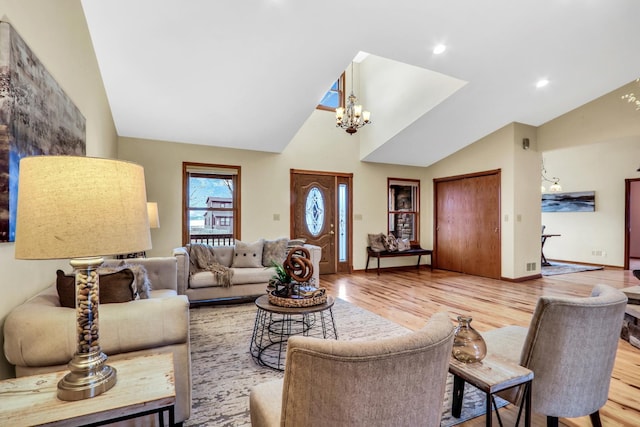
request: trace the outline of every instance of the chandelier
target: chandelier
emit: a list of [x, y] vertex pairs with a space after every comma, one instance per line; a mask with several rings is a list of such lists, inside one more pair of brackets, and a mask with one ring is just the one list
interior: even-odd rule
[[[640, 110], [640, 98], [636, 97], [636, 95], [632, 92], [629, 93], [624, 95], [621, 98], [629, 103], [634, 104], [636, 108], [636, 110]], [[640, 78], [639, 78], [634, 81], [639, 82], [640, 82]]]
[[[550, 179], [545, 176], [546, 170], [544, 166], [544, 159], [543, 159], [541, 172], [542, 182], [549, 182], [553, 184], [549, 187], [549, 192], [561, 192], [562, 188], [559, 182], [559, 178], [555, 177], [553, 177]], [[541, 185], [541, 192], [546, 192], [544, 185]]]
[[[357, 99], [352, 90], [346, 102], [346, 107], [340, 107], [336, 109], [336, 126], [346, 130], [345, 131], [352, 136], [359, 129], [365, 125], [370, 123], [370, 111], [363, 111], [363, 108], [361, 104], [357, 104]], [[353, 74], [353, 64], [352, 62], [351, 71], [351, 81], [352, 89], [354, 83]]]

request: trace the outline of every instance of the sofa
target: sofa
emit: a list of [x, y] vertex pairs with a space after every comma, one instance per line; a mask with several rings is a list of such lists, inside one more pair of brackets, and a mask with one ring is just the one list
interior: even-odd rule
[[[126, 302], [99, 304], [100, 345], [102, 350], [108, 357], [108, 362], [147, 354], [173, 353], [176, 394], [175, 421], [179, 423], [189, 418], [191, 411], [191, 374], [189, 328], [189, 302], [185, 295], [178, 295], [178, 264], [176, 257], [126, 259], [127, 264], [143, 266], [151, 288], [144, 297]], [[55, 283], [11, 311], [4, 322], [4, 352], [8, 361], [14, 365], [17, 377], [67, 369], [66, 365], [74, 355], [77, 345], [76, 340], [75, 309], [61, 306], [61, 300]], [[123, 261], [105, 261], [113, 267]]]
[[209, 259], [200, 260], [201, 264], [215, 264], [229, 270], [229, 278], [227, 283], [220, 279], [223, 273], [207, 270], [205, 265], [201, 265], [202, 269], [198, 269], [193, 255], [195, 245], [189, 245], [173, 249], [173, 255], [178, 261], [178, 292], [187, 296], [191, 305], [195, 305], [214, 302], [224, 302], [236, 300], [242, 301], [257, 297], [265, 293], [270, 280], [276, 272], [271, 261], [282, 263], [291, 249], [301, 246], [307, 250], [313, 266], [313, 273], [310, 283], [319, 286], [319, 264], [321, 256], [321, 247], [285, 238], [272, 240], [261, 239], [255, 242], [247, 243], [236, 240], [235, 245], [225, 246], [213, 246], [201, 245], [201, 249], [206, 249]]

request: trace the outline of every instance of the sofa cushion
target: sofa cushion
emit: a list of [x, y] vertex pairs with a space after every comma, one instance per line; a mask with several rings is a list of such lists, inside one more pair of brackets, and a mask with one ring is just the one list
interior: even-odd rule
[[262, 265], [265, 267], [271, 267], [274, 263], [281, 264], [283, 263], [287, 255], [288, 238], [281, 238], [274, 240], [265, 240], [264, 243], [262, 258]]
[[304, 238], [296, 238], [288, 241], [288, 245], [287, 243], [288, 248], [292, 248], [298, 246], [304, 246], [306, 242], [306, 239]]
[[189, 279], [189, 287], [194, 289], [198, 288], [217, 287], [222, 285], [218, 284], [217, 280], [213, 272], [209, 271], [204, 271], [192, 274]]
[[368, 245], [372, 250], [377, 252], [381, 252], [386, 250], [385, 243], [385, 235], [381, 233], [377, 233], [379, 234], [368, 234]]
[[135, 295], [138, 295], [140, 299], [146, 299], [150, 297], [151, 285], [146, 268], [141, 264], [133, 262], [126, 262], [123, 260], [113, 260], [106, 260], [98, 270], [99, 274], [103, 275], [104, 274], [116, 272], [124, 269], [128, 269], [132, 271], [134, 275], [133, 290]]
[[[268, 283], [269, 281], [276, 272], [274, 267], [267, 268], [263, 267], [252, 268], [248, 267], [242, 268], [233, 268], [234, 273], [231, 280], [231, 285], [238, 285], [260, 283]], [[209, 271], [205, 271], [194, 274], [190, 277], [189, 288], [194, 289], [217, 287], [223, 287], [222, 285], [218, 284], [213, 273]]]
[[263, 267], [257, 268], [241, 268], [235, 269], [234, 274], [232, 280], [232, 285], [237, 285], [257, 283], [265, 283], [265, 289], [267, 284], [271, 278], [276, 273], [275, 268], [271, 267], [267, 268]]
[[[130, 269], [124, 269], [117, 272], [99, 275], [99, 300], [100, 304], [129, 302], [133, 300], [135, 295], [133, 290], [134, 274]], [[56, 287], [60, 301], [61, 307], [75, 308], [75, 274], [67, 275], [61, 270], [57, 270]]]
[[264, 243], [263, 238], [253, 243], [247, 243], [237, 240], [235, 241], [234, 256], [232, 267], [237, 268], [253, 268], [262, 267], [262, 255]]
[[234, 246], [213, 246], [214, 261], [219, 264], [226, 267], [231, 267], [233, 263], [234, 257]]
[[[6, 319], [4, 326], [4, 342], [5, 356], [10, 363], [23, 366], [45, 366], [66, 364], [72, 357], [76, 350], [76, 314], [75, 309], [60, 307], [54, 286], [50, 286], [26, 302], [13, 309]], [[153, 298], [142, 300], [136, 300], [121, 304], [107, 304], [100, 306], [100, 341], [103, 352], [107, 355], [146, 349], [179, 343], [188, 342], [188, 314], [189, 304], [186, 296], [179, 295], [167, 298]]]

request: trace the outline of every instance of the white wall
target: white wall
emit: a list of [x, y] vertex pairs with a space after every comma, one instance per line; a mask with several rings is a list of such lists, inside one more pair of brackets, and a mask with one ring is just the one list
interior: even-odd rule
[[[87, 155], [99, 157], [117, 157], [117, 140], [116, 133], [82, 10], [79, 0], [40, 1], [36, 0], [0, 0], [0, 17], [13, 26], [84, 115], [86, 120]], [[0, 287], [2, 294], [0, 301], [0, 330], [11, 309], [24, 301], [54, 281], [56, 268], [70, 269], [67, 261], [24, 261], [14, 260], [14, 243], [0, 243]], [[0, 378], [13, 377], [14, 371], [0, 352]], [[0, 333], [0, 349], [4, 343]]]
[[640, 161], [640, 136], [623, 140], [605, 142], [551, 151], [544, 153], [545, 167], [550, 174], [559, 177], [564, 192], [583, 191], [596, 191], [596, 203], [595, 212], [555, 212], [542, 214], [542, 224], [546, 225], [545, 232], [562, 235], [548, 240], [545, 245], [545, 256], [550, 259], [565, 260], [622, 267], [624, 263], [625, 191], [625, 178], [638, 178], [640, 174], [636, 171]]
[[[595, 190], [596, 194], [596, 211], [592, 213], [543, 213], [542, 220], [547, 232], [562, 234], [562, 236], [551, 239], [544, 245], [547, 258], [623, 267], [624, 255], [625, 178], [640, 178], [637, 171], [640, 161], [640, 112], [620, 98], [624, 94], [632, 91], [639, 92], [640, 86], [633, 82], [537, 128], [539, 148], [544, 154], [545, 167], [550, 175], [559, 177], [564, 192]], [[603, 252], [603, 256], [593, 254]]]

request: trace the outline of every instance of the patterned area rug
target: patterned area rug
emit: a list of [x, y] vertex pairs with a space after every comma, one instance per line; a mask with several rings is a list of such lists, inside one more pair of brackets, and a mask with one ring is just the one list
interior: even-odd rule
[[564, 274], [588, 271], [601, 270], [605, 267], [601, 266], [592, 266], [573, 264], [566, 263], [550, 262], [551, 266], [543, 266], [541, 270], [542, 276], [547, 276]]
[[[282, 377], [282, 373], [257, 365], [250, 356], [249, 348], [257, 307], [252, 303], [243, 304], [222, 306], [204, 306], [191, 309], [191, 354], [192, 360], [193, 402], [191, 418], [183, 424], [187, 426], [250, 426], [249, 403], [250, 387], [263, 382]], [[340, 340], [389, 337], [407, 333], [409, 330], [370, 312], [337, 298], [333, 309]], [[448, 427], [484, 414], [485, 410], [485, 394], [466, 384], [461, 418], [453, 418], [451, 414], [452, 376], [449, 374], [443, 407], [442, 426]], [[500, 407], [507, 404], [498, 398]]]

